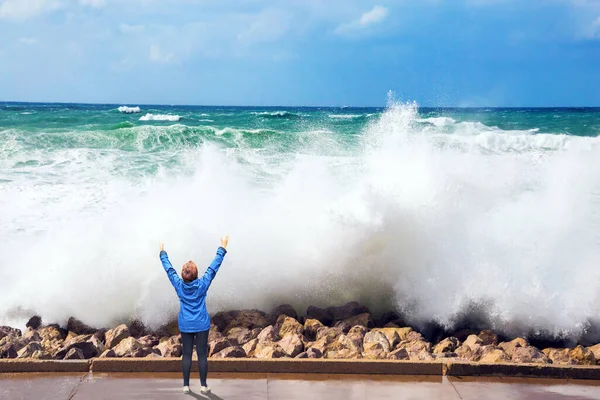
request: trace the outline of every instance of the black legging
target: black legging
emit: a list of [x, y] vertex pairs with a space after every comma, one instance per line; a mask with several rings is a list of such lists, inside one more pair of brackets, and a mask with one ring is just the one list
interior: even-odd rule
[[202, 386], [207, 386], [206, 382], [208, 370], [208, 363], [207, 358], [208, 346], [207, 344], [209, 331], [200, 331], [202, 332], [188, 333], [181, 332], [183, 348], [182, 367], [184, 382], [184, 386], [189, 386], [189, 382], [191, 369], [194, 340], [195, 339], [196, 348], [198, 359], [198, 365], [201, 383]]

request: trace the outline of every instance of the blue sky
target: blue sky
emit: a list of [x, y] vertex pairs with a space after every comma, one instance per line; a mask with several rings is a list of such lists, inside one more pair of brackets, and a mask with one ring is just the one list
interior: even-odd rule
[[378, 1], [322, 0], [0, 0], [0, 100], [31, 101], [96, 102], [134, 104], [279, 105], [331, 105], [384, 106], [389, 89], [399, 98], [426, 106], [600, 106], [600, 0], [414, 0]]

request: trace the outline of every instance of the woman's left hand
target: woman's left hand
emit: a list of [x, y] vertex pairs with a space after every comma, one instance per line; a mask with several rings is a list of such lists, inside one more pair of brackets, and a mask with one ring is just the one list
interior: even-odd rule
[[162, 242], [160, 242], [160, 250], [161, 252], [164, 251], [164, 243]]

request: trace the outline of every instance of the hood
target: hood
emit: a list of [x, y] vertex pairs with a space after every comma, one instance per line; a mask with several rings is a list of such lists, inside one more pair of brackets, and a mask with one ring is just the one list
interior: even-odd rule
[[191, 294], [197, 291], [200, 285], [200, 280], [197, 278], [190, 282], [187, 282], [183, 281], [182, 289], [183, 293], [187, 294]]

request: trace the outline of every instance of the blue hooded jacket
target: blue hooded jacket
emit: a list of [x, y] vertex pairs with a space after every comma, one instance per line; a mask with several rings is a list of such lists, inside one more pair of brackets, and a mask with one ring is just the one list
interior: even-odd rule
[[222, 247], [218, 247], [216, 256], [202, 277], [189, 282], [185, 282], [180, 278], [170, 262], [167, 254], [164, 250], [160, 252], [160, 258], [163, 266], [180, 300], [180, 310], [178, 318], [179, 331], [188, 333], [206, 331], [210, 329], [210, 318], [206, 308], [206, 295], [212, 281], [221, 265], [227, 251]]

